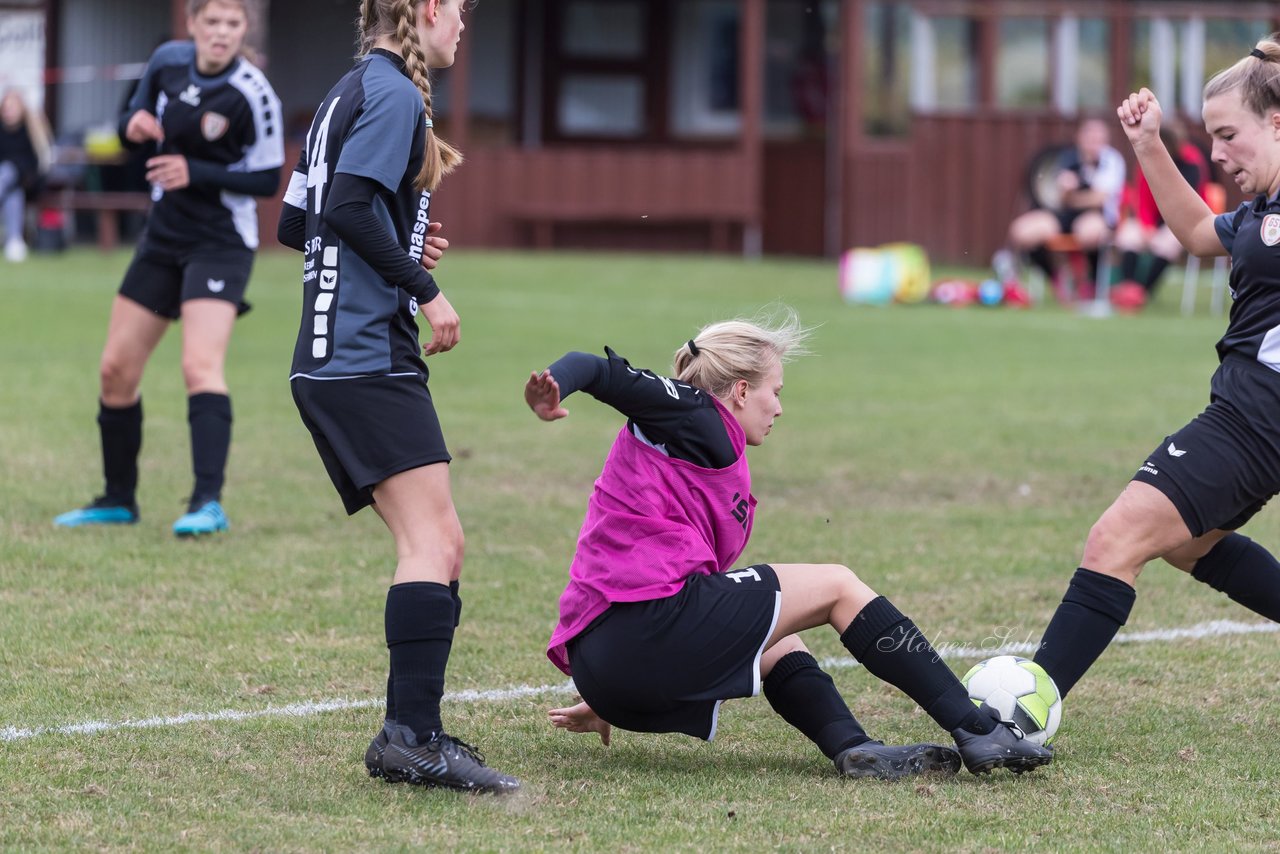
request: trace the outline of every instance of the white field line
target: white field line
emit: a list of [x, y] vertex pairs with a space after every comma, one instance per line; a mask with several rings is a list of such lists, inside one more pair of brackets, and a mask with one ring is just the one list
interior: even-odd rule
[[[179, 726], [192, 723], [248, 720], [277, 717], [304, 717], [335, 711], [381, 707], [385, 700], [377, 699], [337, 699], [267, 707], [255, 710], [223, 710], [119, 721], [91, 721], [59, 726], [20, 728], [12, 726], [0, 727], [0, 742], [14, 742], [46, 735], [78, 735]], [[1160, 643], [1230, 636], [1280, 632], [1280, 623], [1245, 623], [1227, 620], [1217, 620], [1186, 627], [1117, 634], [1114, 643]], [[456, 691], [446, 695], [444, 701], [456, 703], [501, 702], [519, 698], [553, 694], [571, 694], [574, 689], [572, 680], [535, 687], [522, 685], [501, 689]], [[943, 658], [979, 659], [1002, 654], [1032, 653], [1039, 644], [1028, 641], [975, 647], [940, 643], [934, 645]], [[828, 658], [819, 663], [825, 668], [858, 666], [850, 656]]]

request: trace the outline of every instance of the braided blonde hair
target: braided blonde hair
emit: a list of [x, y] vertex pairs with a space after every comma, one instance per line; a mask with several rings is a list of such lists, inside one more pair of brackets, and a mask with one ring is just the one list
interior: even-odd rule
[[775, 363], [785, 363], [808, 352], [805, 343], [812, 331], [803, 327], [793, 309], [782, 307], [752, 319], [737, 319], [714, 323], [703, 327], [694, 338], [676, 350], [673, 357], [673, 373], [678, 380], [705, 390], [717, 398], [724, 399], [738, 380], [746, 380], [752, 388], [761, 383]]
[[[394, 36], [400, 45], [400, 52], [411, 80], [422, 95], [427, 119], [433, 118], [433, 98], [429, 67], [417, 35], [415, 10], [424, 0], [362, 0], [360, 17], [357, 21], [359, 37], [358, 55], [363, 56], [371, 50], [378, 39], [384, 36]], [[423, 165], [415, 181], [418, 190], [435, 190], [444, 176], [448, 174], [464, 160], [461, 152], [436, 135], [432, 127], [426, 128]]]

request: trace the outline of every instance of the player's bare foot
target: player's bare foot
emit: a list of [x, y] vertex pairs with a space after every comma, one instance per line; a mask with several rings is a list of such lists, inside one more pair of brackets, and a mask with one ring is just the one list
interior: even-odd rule
[[577, 733], [595, 732], [599, 734], [602, 744], [608, 747], [611, 739], [611, 725], [598, 716], [585, 702], [581, 702], [573, 707], [548, 710], [548, 716], [553, 726]]

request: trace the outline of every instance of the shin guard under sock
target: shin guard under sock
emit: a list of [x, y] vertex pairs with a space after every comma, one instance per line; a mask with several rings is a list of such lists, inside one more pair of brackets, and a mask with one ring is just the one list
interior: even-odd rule
[[136, 492], [138, 477], [138, 467], [137, 463], [142, 441], [143, 410], [140, 398], [134, 405], [121, 408], [113, 408], [101, 403], [97, 420], [100, 431], [105, 487], [105, 497], [114, 504], [131, 507], [136, 504]]
[[1280, 564], [1265, 548], [1243, 535], [1234, 532], [1220, 541], [1203, 557], [1196, 562], [1192, 575], [1196, 579], [1225, 594], [1234, 601], [1270, 620], [1280, 622]]
[[832, 678], [820, 668], [812, 655], [804, 651], [796, 651], [783, 656], [774, 666], [763, 682], [763, 691], [772, 708], [788, 723], [812, 741], [828, 758], [833, 759], [843, 750], [870, 741], [869, 737], [858, 723], [834, 685]]
[[961, 727], [977, 732], [990, 732], [990, 722], [979, 714], [958, 679], [911, 620], [904, 615], [882, 595], [864, 606], [841, 636], [842, 643], [870, 673], [902, 690], [943, 728], [949, 732]]
[[1044, 668], [1054, 680], [1061, 696], [1065, 698], [1068, 693], [1110, 643], [1121, 626], [1125, 624], [1136, 597], [1134, 589], [1122, 580], [1083, 568], [1077, 569], [1064, 596], [1043, 636], [1033, 660]]
[[229, 395], [215, 393], [200, 393], [189, 396], [188, 411], [194, 479], [194, 485], [189, 510], [193, 512], [206, 502], [219, 500], [224, 482], [226, 464], [229, 452], [233, 416]]
[[432, 582], [409, 582], [391, 586], [388, 592], [385, 616], [386, 641], [390, 652], [393, 704], [397, 723], [408, 726], [421, 741], [441, 731], [440, 703], [443, 693], [445, 672], [453, 634], [454, 604], [447, 586]]

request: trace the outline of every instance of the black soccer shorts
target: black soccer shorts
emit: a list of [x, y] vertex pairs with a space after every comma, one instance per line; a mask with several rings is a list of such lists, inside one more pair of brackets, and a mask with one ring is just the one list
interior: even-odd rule
[[295, 403], [348, 514], [352, 514], [373, 503], [373, 488], [388, 477], [420, 466], [451, 461], [427, 385], [422, 377], [415, 375], [367, 377], [341, 380], [294, 379], [291, 383]]
[[254, 252], [248, 248], [225, 247], [205, 247], [178, 249], [160, 244], [143, 236], [123, 280], [118, 293], [157, 314], [172, 319], [180, 317], [182, 303], [197, 299], [212, 299], [230, 302], [237, 307], [238, 315], [249, 311], [249, 304], [244, 300], [254, 260]]
[[1160, 446], [1153, 450], [1133, 479], [1156, 487], [1172, 501], [1193, 536], [1198, 537], [1212, 530], [1237, 530], [1256, 514], [1280, 489], [1280, 427], [1274, 414], [1280, 410], [1280, 376], [1253, 360], [1229, 356], [1213, 376], [1211, 403], [1187, 425], [1164, 439]]
[[772, 567], [761, 564], [720, 574], [691, 576], [679, 592], [662, 600], [614, 604], [583, 633], [568, 643], [570, 665], [576, 688], [593, 711], [615, 727], [640, 732], [679, 732], [710, 741], [714, 738], [720, 704], [725, 699], [755, 696], [761, 689], [760, 659], [777, 622], [781, 601], [780, 586]]

